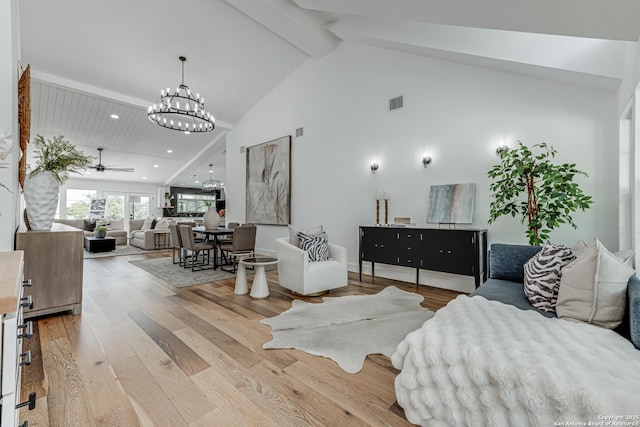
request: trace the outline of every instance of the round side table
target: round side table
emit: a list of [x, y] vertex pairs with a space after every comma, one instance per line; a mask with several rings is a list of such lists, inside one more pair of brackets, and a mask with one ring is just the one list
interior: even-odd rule
[[253, 266], [255, 270], [254, 280], [251, 289], [250, 296], [253, 298], [265, 298], [269, 296], [269, 290], [265, 272], [265, 266], [277, 264], [279, 260], [277, 258], [265, 257], [250, 257], [239, 261], [246, 266]]
[[246, 275], [246, 270], [245, 265], [242, 260], [253, 256], [253, 252], [251, 251], [249, 252], [239, 252], [235, 253], [233, 252], [230, 254], [238, 259], [238, 263], [236, 275], [236, 281], [235, 285], [234, 294], [243, 295], [249, 293]]

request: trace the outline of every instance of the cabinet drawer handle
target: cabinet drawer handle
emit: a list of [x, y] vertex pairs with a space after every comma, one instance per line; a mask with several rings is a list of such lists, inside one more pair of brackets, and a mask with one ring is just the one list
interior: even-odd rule
[[24, 324], [20, 325], [18, 325], [17, 329], [19, 330], [21, 329], [25, 329], [25, 332], [17, 335], [17, 338], [32, 338], [33, 334], [33, 325], [32, 321], [29, 321]]
[[33, 309], [33, 302], [32, 297], [33, 296], [29, 295], [26, 297], [21, 298], [21, 302], [20, 306], [22, 307], [26, 307], [30, 309]]
[[28, 350], [24, 353], [23, 353], [19, 356], [21, 360], [23, 358], [25, 359], [19, 363], [19, 366], [26, 366], [30, 365], [32, 360], [31, 352], [32, 351]]
[[27, 279], [29, 280], [25, 280], [22, 282], [22, 286], [25, 287], [30, 287], [32, 286], [32, 282], [31, 279]]
[[16, 409], [18, 409], [25, 406], [28, 406], [28, 409], [31, 410], [35, 409], [36, 405], [36, 392], [32, 392], [29, 394], [29, 398], [27, 401], [20, 403], [16, 405]]

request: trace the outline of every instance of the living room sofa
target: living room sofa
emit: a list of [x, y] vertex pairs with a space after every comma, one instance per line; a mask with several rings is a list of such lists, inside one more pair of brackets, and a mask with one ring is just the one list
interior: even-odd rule
[[171, 241], [169, 229], [169, 225], [170, 221], [166, 220], [160, 220], [155, 223], [150, 219], [134, 219], [129, 221], [129, 245], [137, 247], [146, 250], [154, 250], [171, 248]]
[[[536, 246], [493, 243], [489, 252], [489, 279], [473, 292], [469, 296], [481, 296], [487, 299], [497, 301], [514, 306], [522, 310], [533, 310], [546, 317], [557, 317], [555, 312], [551, 312], [540, 310], [532, 306], [524, 292], [524, 272], [523, 267], [526, 262], [540, 251], [541, 247]], [[623, 323], [615, 331], [631, 341], [636, 348], [640, 349], [640, 279], [634, 274], [629, 280], [627, 290], [627, 306]]]
[[[559, 319], [554, 313], [539, 311], [529, 303], [524, 290], [524, 264], [542, 248], [522, 245], [492, 244], [489, 256], [489, 279], [470, 295], [460, 295], [438, 311], [417, 330], [408, 334], [391, 357], [392, 365], [400, 371], [395, 380], [396, 398], [408, 421], [421, 426], [468, 425], [510, 426], [515, 425], [557, 425], [566, 420], [592, 425], [607, 425], [605, 415], [638, 414], [640, 389], [640, 280], [632, 274], [627, 283], [625, 315], [622, 324], [615, 331], [581, 321]], [[596, 281], [608, 275], [601, 259], [612, 256], [625, 263], [623, 257], [610, 253], [597, 256]], [[614, 282], [603, 278], [598, 286], [605, 285], [604, 296], [614, 287]], [[564, 276], [568, 276], [572, 264], [566, 264]], [[609, 308], [595, 303], [594, 309]]]
[[[116, 220], [110, 221], [106, 235], [110, 237], [114, 237], [116, 240], [116, 245], [127, 245], [127, 233], [124, 229], [124, 219], [120, 220]], [[83, 230], [85, 236], [94, 236], [94, 232], [86, 230], [85, 227], [85, 219], [54, 219], [54, 222], [63, 224]]]

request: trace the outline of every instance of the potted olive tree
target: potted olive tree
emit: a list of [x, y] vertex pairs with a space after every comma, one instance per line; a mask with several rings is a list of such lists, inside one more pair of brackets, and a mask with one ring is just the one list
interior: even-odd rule
[[59, 188], [69, 177], [69, 173], [74, 172], [78, 173], [90, 165], [94, 158], [81, 152], [72, 144], [60, 136], [45, 140], [40, 134], [32, 141], [36, 149], [34, 157], [35, 161], [35, 167], [29, 174], [24, 186], [24, 193], [25, 203], [29, 225], [32, 230], [50, 230], [58, 202]]
[[519, 146], [513, 150], [502, 151], [500, 163], [492, 167], [487, 176], [494, 181], [490, 184], [491, 198], [489, 224], [504, 215], [519, 216], [522, 223], [527, 225], [525, 233], [531, 245], [540, 245], [549, 238], [549, 234], [552, 230], [565, 223], [577, 228], [570, 214], [579, 210], [584, 211], [589, 208], [592, 202], [591, 196], [585, 195], [573, 178], [580, 175], [589, 176], [584, 172], [578, 170], [575, 164], [554, 164], [552, 161], [558, 151], [544, 143], [535, 144], [530, 148], [518, 141]]

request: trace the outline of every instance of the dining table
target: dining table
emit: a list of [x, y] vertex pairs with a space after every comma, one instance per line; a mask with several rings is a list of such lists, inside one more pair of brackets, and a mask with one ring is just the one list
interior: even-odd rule
[[234, 228], [219, 227], [215, 229], [208, 229], [201, 225], [193, 227], [193, 231], [204, 236], [205, 241], [214, 242], [213, 270], [218, 269], [218, 253], [220, 242], [220, 236], [228, 236], [234, 234]]

